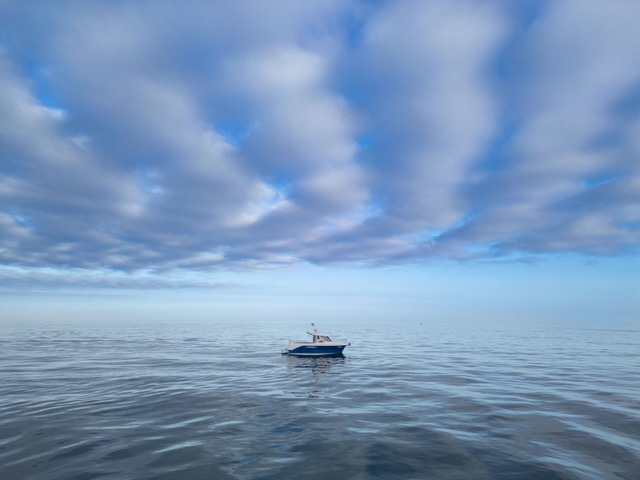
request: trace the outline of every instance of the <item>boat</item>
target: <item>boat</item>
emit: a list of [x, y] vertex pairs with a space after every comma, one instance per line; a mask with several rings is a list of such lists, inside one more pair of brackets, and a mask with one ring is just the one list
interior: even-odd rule
[[334, 356], [342, 356], [345, 347], [351, 345], [349, 342], [342, 340], [338, 341], [334, 341], [326, 334], [318, 332], [313, 322], [312, 325], [312, 331], [306, 333], [312, 336], [312, 341], [294, 340], [290, 340], [287, 346], [283, 349], [282, 354], [293, 356], [321, 357]]

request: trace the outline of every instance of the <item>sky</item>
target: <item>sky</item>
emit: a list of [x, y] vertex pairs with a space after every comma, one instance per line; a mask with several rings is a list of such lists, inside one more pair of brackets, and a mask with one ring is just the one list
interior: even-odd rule
[[448, 324], [561, 325], [594, 328], [640, 327], [640, 2], [631, 0], [477, 1], [247, 0], [235, 1], [0, 1], [0, 320], [147, 318], [227, 318], [325, 320], [337, 323], [354, 319], [421, 321]]

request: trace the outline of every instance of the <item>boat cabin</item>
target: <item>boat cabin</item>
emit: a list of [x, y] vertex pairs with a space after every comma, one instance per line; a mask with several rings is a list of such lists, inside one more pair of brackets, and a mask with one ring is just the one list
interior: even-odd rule
[[328, 335], [321, 334], [317, 332], [308, 332], [312, 337], [312, 343], [321, 343], [330, 342], [332, 341]]

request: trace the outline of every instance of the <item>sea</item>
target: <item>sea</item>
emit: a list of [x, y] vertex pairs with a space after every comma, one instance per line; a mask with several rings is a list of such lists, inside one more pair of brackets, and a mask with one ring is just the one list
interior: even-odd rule
[[296, 358], [280, 354], [289, 339], [305, 339], [308, 326], [303, 322], [213, 321], [138, 322], [112, 321], [7, 323], [0, 325], [0, 480], [177, 479], [184, 480], [279, 479], [415, 479], [640, 480], [640, 331], [563, 328], [495, 328], [440, 326], [417, 322], [328, 321], [317, 328], [351, 343], [342, 358]]

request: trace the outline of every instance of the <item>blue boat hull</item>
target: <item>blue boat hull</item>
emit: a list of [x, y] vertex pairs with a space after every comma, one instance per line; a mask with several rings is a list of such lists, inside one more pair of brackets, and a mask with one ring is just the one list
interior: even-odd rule
[[286, 353], [293, 356], [339, 356], [343, 355], [343, 351], [346, 345], [334, 346], [327, 346], [303, 345], [291, 350], [287, 350]]

